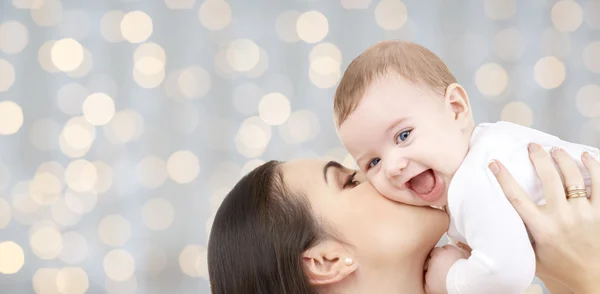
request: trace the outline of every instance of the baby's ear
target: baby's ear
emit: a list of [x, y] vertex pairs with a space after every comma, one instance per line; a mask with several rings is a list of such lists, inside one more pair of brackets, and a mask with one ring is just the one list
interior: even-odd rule
[[445, 102], [449, 106], [451, 110], [455, 115], [455, 119], [458, 120], [468, 122], [471, 118], [471, 112], [470, 105], [467, 92], [460, 84], [456, 83], [451, 83], [446, 89], [444, 97]]
[[310, 281], [314, 285], [327, 285], [334, 284], [343, 280], [355, 271], [358, 267], [357, 263], [339, 243], [332, 241], [324, 241], [304, 252], [303, 257], [304, 266]]

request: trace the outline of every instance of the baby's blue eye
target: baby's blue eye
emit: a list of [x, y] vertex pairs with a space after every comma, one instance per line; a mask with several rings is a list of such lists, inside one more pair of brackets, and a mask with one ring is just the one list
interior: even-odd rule
[[410, 134], [411, 132], [411, 130], [406, 130], [408, 131], [404, 131], [398, 134], [396, 141], [396, 143], [400, 143], [406, 140]]
[[379, 162], [380, 160], [380, 158], [375, 158], [369, 162], [368, 167], [369, 168], [375, 167]]

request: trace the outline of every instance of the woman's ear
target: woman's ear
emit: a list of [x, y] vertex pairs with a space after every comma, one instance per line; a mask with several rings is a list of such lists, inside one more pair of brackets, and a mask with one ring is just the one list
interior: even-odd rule
[[310, 281], [314, 285], [330, 285], [341, 281], [350, 275], [358, 268], [358, 264], [341, 244], [331, 241], [324, 241], [304, 252], [303, 257], [304, 266]]
[[472, 119], [471, 109], [467, 93], [463, 87], [457, 83], [452, 83], [447, 87], [445, 92], [444, 99], [446, 103], [450, 108], [454, 115], [455, 120], [459, 122], [464, 125], [468, 125], [468, 124]]

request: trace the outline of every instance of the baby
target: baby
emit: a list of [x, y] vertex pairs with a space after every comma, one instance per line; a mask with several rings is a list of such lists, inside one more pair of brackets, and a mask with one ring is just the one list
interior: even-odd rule
[[[431, 293], [511, 294], [524, 292], [531, 283], [535, 273], [536, 259], [524, 224], [503, 193], [488, 167], [490, 160], [499, 159], [539, 205], [544, 203], [541, 185], [528, 156], [527, 147], [532, 141], [546, 148], [555, 147], [552, 152], [567, 152], [577, 160], [586, 151], [598, 159], [598, 149], [563, 141], [549, 134], [508, 122], [487, 123], [475, 125], [467, 93], [437, 55], [418, 44], [399, 41], [385, 41], [376, 44], [357, 57], [346, 70], [335, 93], [334, 112], [337, 130], [341, 140], [374, 187], [388, 199], [412, 205], [444, 207], [450, 217], [450, 226], [447, 233], [452, 243], [463, 242], [473, 248], [470, 257], [466, 258], [455, 249], [432, 255], [426, 277], [427, 290]], [[585, 183], [589, 188], [589, 175], [586, 173]]]

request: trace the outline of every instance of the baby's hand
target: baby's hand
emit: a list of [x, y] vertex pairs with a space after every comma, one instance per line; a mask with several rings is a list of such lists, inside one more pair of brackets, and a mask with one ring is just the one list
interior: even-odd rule
[[437, 247], [432, 250], [430, 254], [430, 257], [426, 264], [425, 283], [425, 290], [427, 294], [447, 294], [446, 285], [446, 277], [452, 265], [460, 259], [468, 258], [467, 253], [452, 245], [448, 244], [441, 247]]

